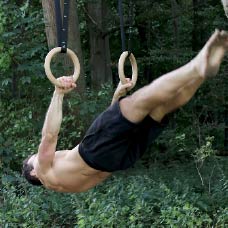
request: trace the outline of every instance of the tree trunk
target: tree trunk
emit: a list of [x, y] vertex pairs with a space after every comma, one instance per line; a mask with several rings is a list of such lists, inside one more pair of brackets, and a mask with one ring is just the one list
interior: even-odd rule
[[[76, 3], [76, 1], [69, 1], [71, 2], [69, 12], [69, 17], [68, 38], [68, 48], [69, 48], [74, 51], [77, 55], [78, 56], [81, 67], [81, 71], [80, 76], [77, 83], [78, 87], [76, 88], [81, 92], [85, 90], [85, 81], [84, 72], [83, 61], [81, 45], [80, 38], [79, 24]], [[48, 47], [51, 49], [57, 46], [57, 34], [56, 30], [55, 11], [54, 1], [50, 1], [42, 0], [42, 4], [43, 8], [45, 23], [46, 34], [48, 43]], [[70, 68], [71, 70], [66, 72], [66, 70], [64, 71], [64, 75], [69, 75], [73, 73], [72, 71], [72, 63], [70, 59], [64, 55], [62, 55], [60, 60], [60, 57], [58, 57], [58, 62], [62, 63], [64, 67], [64, 69], [68, 69]], [[63, 1], [61, 1], [62, 5], [63, 7]]]
[[174, 33], [174, 46], [177, 50], [179, 47], [180, 42], [179, 39], [180, 41], [179, 36], [178, 21], [178, 6], [176, 0], [171, 0], [172, 11], [173, 25], [174, 31], [173, 29]]
[[110, 54], [109, 39], [109, 35], [103, 36], [106, 31], [106, 20], [108, 13], [108, 9], [104, 0], [98, 0], [96, 1], [92, 1], [87, 4], [87, 13], [89, 33], [90, 45], [90, 56], [91, 78], [91, 84], [93, 89], [99, 89], [103, 83], [110, 82], [112, 81], [111, 62]]
[[17, 98], [19, 98], [18, 89], [18, 78], [17, 74], [13, 73], [12, 78], [12, 88], [11, 86], [12, 90], [11, 88], [12, 93], [12, 97], [16, 99]]
[[193, 22], [192, 39], [192, 49], [193, 51], [197, 51], [201, 48], [202, 38], [201, 26], [203, 18], [201, 17], [200, 16], [198, 12], [200, 10], [199, 7], [203, 7], [199, 5], [201, 4], [202, 6], [203, 2], [202, 0], [193, 0]]

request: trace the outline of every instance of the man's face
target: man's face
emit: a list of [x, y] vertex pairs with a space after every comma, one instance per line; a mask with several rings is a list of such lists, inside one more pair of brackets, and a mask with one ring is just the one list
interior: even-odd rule
[[36, 157], [36, 154], [32, 155], [28, 161], [28, 165], [29, 164], [33, 165]]

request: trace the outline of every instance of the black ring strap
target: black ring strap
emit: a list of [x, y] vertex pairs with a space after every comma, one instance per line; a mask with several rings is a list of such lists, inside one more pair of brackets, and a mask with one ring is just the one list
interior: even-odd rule
[[128, 58], [132, 52], [132, 42], [133, 24], [133, 6], [134, 8], [133, 2], [134, 1], [130, 0], [129, 11], [129, 28], [128, 45], [128, 50], [126, 47], [126, 39], [124, 27], [124, 23], [123, 8], [123, 2], [122, 0], [118, 0], [118, 11], [120, 19], [120, 24], [121, 36], [122, 52], [128, 51]]
[[69, 10], [70, 0], [64, 0], [63, 17], [61, 11], [61, 6], [60, 1], [62, 0], [55, 0], [55, 10], [56, 22], [57, 34], [58, 46], [61, 47], [61, 53], [66, 53], [67, 49], [68, 31], [69, 14]]

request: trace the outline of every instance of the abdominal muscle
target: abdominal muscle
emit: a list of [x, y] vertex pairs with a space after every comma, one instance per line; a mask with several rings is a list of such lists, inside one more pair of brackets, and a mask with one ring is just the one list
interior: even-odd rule
[[55, 156], [52, 166], [48, 172], [44, 176], [40, 178], [43, 183], [47, 188], [62, 192], [82, 192], [87, 190], [93, 187], [101, 182], [111, 175], [111, 173], [99, 171], [92, 168], [87, 165], [81, 157], [78, 151], [78, 146], [72, 150], [56, 151]]

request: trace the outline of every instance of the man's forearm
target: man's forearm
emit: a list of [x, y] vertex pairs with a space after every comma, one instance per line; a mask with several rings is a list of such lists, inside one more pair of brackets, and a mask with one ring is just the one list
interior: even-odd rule
[[125, 84], [119, 83], [119, 85], [117, 87], [112, 99], [111, 105], [113, 104], [121, 98], [121, 97], [126, 96], [127, 92], [130, 91], [130, 90], [132, 86], [132, 84], [129, 78], [125, 79], [127, 80], [127, 83]]
[[119, 100], [120, 97], [119, 97], [114, 94], [112, 100], [111, 105], [115, 103], [115, 102]]
[[55, 91], [52, 98], [50, 105], [47, 112], [43, 128], [42, 132], [42, 136], [50, 135], [51, 136], [57, 137], [59, 132], [62, 120], [62, 107], [64, 94], [60, 94]]

